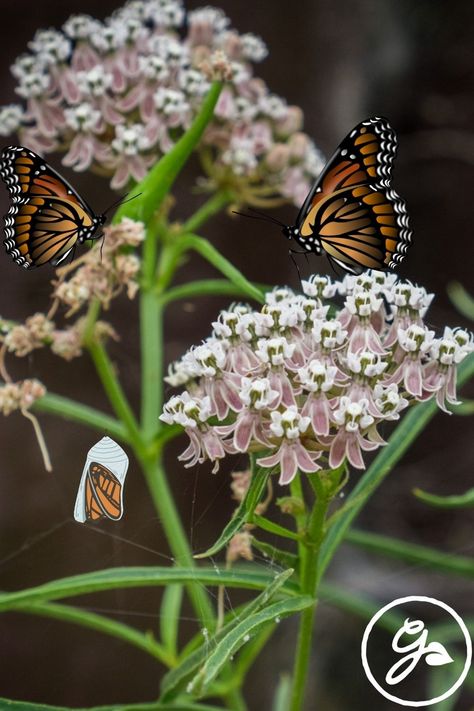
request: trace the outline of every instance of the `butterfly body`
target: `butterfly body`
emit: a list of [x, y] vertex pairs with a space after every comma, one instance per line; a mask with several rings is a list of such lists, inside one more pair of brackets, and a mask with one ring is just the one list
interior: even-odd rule
[[411, 242], [412, 237], [405, 203], [390, 185], [392, 167], [397, 147], [396, 135], [386, 119], [375, 117], [358, 124], [342, 142], [309, 192], [293, 226], [283, 226], [282, 233], [300, 245], [305, 253], [326, 254], [330, 261], [350, 273], [358, 274], [369, 268], [382, 270], [394, 268], [402, 261]]
[[39, 156], [23, 146], [10, 146], [3, 150], [0, 162], [0, 175], [4, 181], [10, 194], [11, 204], [5, 219], [5, 234], [4, 245], [7, 252], [17, 264], [27, 269], [50, 263], [56, 266], [66, 259], [73, 251], [77, 245], [98, 238], [98, 230], [105, 222], [105, 215], [96, 215], [87, 204], [68, 183]]

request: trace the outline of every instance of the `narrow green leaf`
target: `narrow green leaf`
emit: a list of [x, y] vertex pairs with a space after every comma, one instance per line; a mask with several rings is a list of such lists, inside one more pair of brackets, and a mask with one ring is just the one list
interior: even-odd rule
[[174, 287], [163, 292], [160, 298], [161, 303], [166, 304], [176, 300], [182, 300], [186, 299], [193, 300], [197, 297], [206, 296], [228, 296], [236, 298], [249, 296], [247, 289], [237, 285], [231, 281], [226, 279], [207, 279], [190, 282]]
[[174, 584], [166, 587], [164, 593], [160, 611], [160, 626], [161, 640], [167, 651], [176, 657], [179, 624], [183, 593], [183, 586], [180, 584]]
[[252, 546], [261, 552], [263, 556], [273, 563], [274, 561], [287, 568], [292, 568], [296, 570], [299, 564], [298, 556], [290, 552], [282, 550], [266, 542], [261, 541], [254, 536], [252, 536]]
[[291, 677], [287, 674], [282, 674], [279, 681], [275, 694], [272, 706], [272, 711], [286, 711], [290, 708], [291, 690]]
[[169, 671], [163, 678], [161, 684], [161, 691], [163, 699], [168, 700], [170, 696], [183, 689], [195, 672], [205, 661], [209, 652], [209, 645], [213, 647], [221, 640], [233, 629], [234, 629], [243, 617], [247, 617], [261, 610], [284, 586], [294, 572], [290, 569], [274, 577], [265, 590], [247, 605], [241, 607], [236, 615], [215, 635], [208, 641], [200, 634], [201, 643], [199, 647], [184, 658], [180, 665]]
[[429, 493], [417, 488], [414, 488], [413, 493], [417, 498], [426, 503], [433, 506], [443, 508], [461, 508], [465, 507], [469, 508], [474, 507], [474, 488], [469, 489], [468, 491], [460, 495], [440, 496]]
[[271, 469], [258, 469], [253, 477], [251, 484], [244, 498], [230, 521], [226, 526], [218, 539], [209, 549], [204, 552], [193, 556], [197, 559], [205, 558], [214, 555], [225, 547], [232, 537], [237, 533], [253, 514], [256, 506], [259, 502], [262, 495], [271, 472]]
[[254, 514], [251, 518], [253, 523], [261, 529], [274, 534], [278, 536], [296, 541], [300, 541], [300, 536], [296, 533], [260, 515]]
[[450, 411], [454, 414], [464, 416], [469, 416], [474, 414], [474, 400], [470, 399], [464, 399], [463, 401], [455, 405], [451, 404], [449, 406]]
[[351, 529], [346, 536], [345, 541], [367, 550], [411, 563], [434, 570], [463, 576], [474, 579], [474, 559], [469, 558], [449, 553], [444, 553], [428, 547], [414, 544], [397, 539], [365, 531]]
[[[367, 501], [390, 472], [437, 412], [438, 408], [436, 402], [432, 400], [416, 405], [405, 415], [389, 439], [388, 445], [383, 448], [371, 465], [362, 476], [349, 496], [348, 500], [358, 499], [357, 503], [335, 522], [328, 532], [321, 547], [319, 570], [319, 579], [323, 575], [338, 547], [344, 538], [350, 525]], [[474, 354], [470, 354], [460, 365], [458, 372], [458, 382], [459, 386], [468, 381], [474, 374]]]
[[302, 595], [274, 603], [255, 614], [248, 616], [238, 624], [214, 647], [207, 660], [200, 671], [186, 689], [191, 693], [203, 694], [208, 686], [237, 651], [250, 640], [251, 636], [257, 632], [261, 627], [272, 621], [277, 622], [282, 619], [314, 605], [313, 597]]
[[[0, 594], [0, 611], [16, 609], [26, 604], [54, 600], [111, 589], [132, 588], [169, 585], [175, 583], [196, 583], [212, 586], [222, 585], [246, 589], [263, 590], [274, 580], [272, 574], [265, 571], [242, 570], [237, 567], [231, 570], [220, 570], [213, 568], [148, 567], [124, 567], [92, 572], [60, 579], [31, 588], [19, 591]], [[291, 595], [297, 593], [297, 585], [288, 581], [285, 585], [285, 592]]]
[[137, 195], [140, 196], [120, 206], [115, 214], [113, 222], [118, 223], [125, 217], [142, 221], [147, 224], [159, 207], [185, 164], [199, 142], [205, 129], [212, 118], [214, 109], [223, 86], [220, 82], [214, 82], [204, 100], [200, 110], [190, 127], [167, 154], [152, 168], [145, 177], [130, 193], [129, 197]]
[[[450, 623], [449, 621], [445, 623], [441, 623], [435, 624], [430, 627], [430, 636], [440, 642], [445, 643], [458, 641], [460, 632], [457, 622]], [[474, 633], [474, 617], [468, 617], [464, 616], [463, 620], [472, 637]]]
[[469, 319], [474, 320], [474, 299], [467, 291], [462, 284], [456, 281], [454, 281], [449, 284], [447, 289], [448, 295], [454, 305], [458, 311]]
[[32, 409], [35, 411], [59, 416], [64, 419], [79, 423], [104, 433], [108, 434], [119, 441], [128, 442], [128, 438], [127, 431], [124, 425], [118, 420], [89, 406], [79, 403], [68, 398], [48, 392], [41, 398], [35, 401]]
[[233, 669], [233, 674], [239, 679], [240, 685], [244, 682], [246, 675], [251, 668], [255, 659], [258, 657], [266, 644], [275, 631], [276, 626], [273, 622], [269, 622], [266, 626], [265, 624], [240, 651], [237, 660], [234, 664]]
[[104, 633], [122, 640], [146, 652], [169, 667], [174, 661], [170, 655], [154, 638], [118, 621], [112, 620], [107, 617], [78, 608], [62, 604], [46, 603], [24, 605], [16, 609], [17, 612], [56, 619], [75, 624]]
[[265, 297], [261, 290], [251, 282], [228, 260], [207, 240], [197, 235], [191, 234], [186, 234], [181, 239], [181, 245], [184, 250], [192, 249], [196, 251], [225, 276], [235, 285], [243, 291], [246, 296], [262, 304], [265, 302]]
[[83, 708], [74, 708], [45, 705], [34, 702], [32, 703], [0, 698], [0, 711], [10, 711], [222, 711], [222, 709], [213, 705], [203, 704], [194, 702], [180, 702], [172, 704], [153, 702], [149, 703], [127, 704], [117, 704], [104, 706]]
[[[323, 582], [319, 586], [319, 592], [320, 600], [326, 604], [331, 605], [348, 612], [367, 621], [371, 619], [382, 606], [380, 602], [371, 600], [362, 595], [353, 593], [341, 588], [336, 585]], [[389, 611], [382, 616], [378, 625], [393, 634], [403, 625], [403, 617], [394, 611]]]

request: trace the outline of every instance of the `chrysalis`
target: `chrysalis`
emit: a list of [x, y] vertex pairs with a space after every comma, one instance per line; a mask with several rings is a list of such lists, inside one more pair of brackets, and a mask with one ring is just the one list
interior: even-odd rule
[[108, 518], [115, 521], [120, 519], [123, 514], [123, 487], [129, 463], [128, 457], [124, 450], [112, 439], [105, 436], [89, 450], [83, 471], [75, 503], [74, 514], [75, 520], [81, 522], [99, 520], [103, 518]]

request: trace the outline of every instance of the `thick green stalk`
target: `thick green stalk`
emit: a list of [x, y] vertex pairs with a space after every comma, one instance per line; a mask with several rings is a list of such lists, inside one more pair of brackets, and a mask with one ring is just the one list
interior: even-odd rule
[[170, 190], [174, 182], [197, 145], [211, 119], [222, 88], [222, 83], [214, 81], [203, 102], [199, 112], [190, 127], [167, 154], [153, 167], [145, 177], [130, 193], [130, 197], [140, 195], [135, 199], [123, 204], [117, 211], [114, 217], [114, 223], [118, 223], [125, 217], [142, 221], [147, 225]]
[[[171, 550], [175, 560], [176, 565], [191, 568], [196, 567], [189, 545], [188, 540], [173, 498], [160, 458], [155, 460], [146, 458], [141, 460], [146, 480]], [[215, 621], [215, 614], [205, 587], [196, 582], [188, 584], [187, 589], [193, 606], [202, 626], [210, 630], [214, 629]]]
[[116, 414], [126, 427], [130, 440], [138, 451], [142, 451], [142, 441], [140, 432], [134, 415], [118, 380], [113, 366], [103, 345], [99, 341], [92, 340], [86, 343], [105, 391]]
[[147, 232], [143, 250], [142, 287], [140, 294], [140, 330], [141, 352], [141, 424], [143, 436], [149, 442], [157, 432], [162, 401], [163, 357], [163, 318], [162, 311], [163, 307], [159, 300], [158, 294], [154, 291], [157, 257], [157, 237], [155, 231], [150, 227]]
[[295, 661], [293, 675], [290, 711], [302, 711], [306, 684], [311, 654], [311, 648], [317, 599], [318, 567], [319, 553], [324, 535], [325, 519], [330, 501], [324, 486], [319, 480], [315, 483], [318, 489], [318, 495], [309, 519], [305, 539], [305, 552], [301, 564], [301, 593], [309, 595], [314, 598], [314, 605], [304, 610], [301, 614]]

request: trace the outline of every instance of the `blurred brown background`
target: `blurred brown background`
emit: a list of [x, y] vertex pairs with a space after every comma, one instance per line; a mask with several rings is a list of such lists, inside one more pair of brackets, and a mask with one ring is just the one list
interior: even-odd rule
[[[375, 113], [388, 117], [400, 136], [400, 149], [395, 168], [395, 186], [407, 201], [416, 240], [399, 272], [437, 294], [428, 319], [431, 326], [469, 325], [453, 308], [446, 295], [447, 284], [455, 279], [472, 288], [472, 199], [474, 168], [472, 28], [474, 7], [470, 1], [349, 0], [337, 3], [326, 0], [260, 0], [256, 3], [228, 0], [220, 3], [237, 29], [262, 35], [271, 54], [258, 69], [273, 91], [304, 108], [306, 129], [327, 156], [355, 123]], [[74, 523], [71, 514], [85, 454], [100, 434], [45, 416], [40, 417], [56, 470], [50, 475], [44, 472], [30, 424], [18, 414], [0, 420], [0, 588], [8, 591], [63, 576], [112, 566], [167, 564], [168, 549], [138, 468], [132, 461], [126, 487], [126, 516], [119, 524], [103, 524], [98, 530]], [[75, 707], [156, 699], [161, 670], [147, 656], [110, 638], [51, 620], [12, 614], [0, 617], [0, 696]], [[439, 414], [372, 500], [356, 525], [381, 533], [467, 555], [472, 553], [472, 522], [466, 513], [431, 509], [413, 499], [411, 490], [415, 485], [441, 494], [461, 493], [472, 485], [473, 453], [471, 420]], [[320, 608], [309, 707], [329, 711], [363, 710], [371, 703], [382, 710], [395, 708], [372, 689], [361, 670], [359, 649], [364, 622], [323, 603]], [[354, 593], [367, 595], [383, 604], [401, 595], [422, 594], [441, 598], [463, 615], [472, 614], [472, 584], [462, 579], [451, 579], [369, 555], [347, 545], [340, 551], [328, 577]], [[221, 215], [201, 231], [252, 280], [297, 285], [297, 275], [287, 256], [287, 243], [271, 226]], [[9, 66], [39, 27], [60, 26], [71, 13], [88, 12], [102, 18], [116, 7], [114, 0], [49, 0], [16, 2], [2, 0], [1, 104], [15, 100]], [[169, 473], [196, 551], [215, 539], [233, 511], [226, 470], [213, 477], [206, 466], [195, 472], [186, 471], [174, 458], [184, 443], [169, 448]], [[18, 377], [36, 375], [53, 391], [108, 410], [87, 356], [68, 365], [53, 356], [36, 352], [32, 358], [8, 363]], [[21, 320], [48, 305], [48, 269], [26, 274], [3, 255], [0, 259], [0, 316]], [[268, 708], [280, 674], [291, 668], [296, 621], [286, 621], [278, 630], [271, 645], [250, 674], [246, 690], [250, 709]], [[196, 304], [180, 304], [169, 311], [166, 327], [168, 361], [210, 333], [210, 322], [226, 302], [211, 297]], [[135, 590], [80, 599], [82, 605], [111, 612], [114, 617], [144, 629], [156, 629], [159, 594], [157, 590]], [[121, 299], [110, 316], [123, 338], [110, 349], [132, 402], [137, 406], [139, 375], [135, 305]], [[87, 176], [69, 176], [97, 210], [111, 202], [106, 185]], [[178, 180], [176, 219], [189, 215], [198, 198], [188, 196], [193, 174], [187, 173]], [[194, 256], [178, 278], [182, 280], [212, 275], [212, 270]], [[192, 631], [192, 610], [183, 610], [183, 635]], [[469, 694], [465, 690], [455, 709], [470, 709]], [[290, 206], [277, 214], [290, 222], [296, 211]], [[6, 191], [0, 189], [1, 211], [6, 212]], [[202, 3], [189, 1], [189, 9]]]

